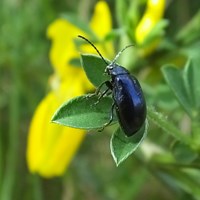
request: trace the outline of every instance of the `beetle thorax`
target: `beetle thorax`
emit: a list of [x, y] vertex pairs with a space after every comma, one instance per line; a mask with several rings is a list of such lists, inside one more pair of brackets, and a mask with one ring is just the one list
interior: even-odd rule
[[123, 67], [118, 65], [114, 63], [112, 63], [106, 67], [106, 71], [108, 74], [109, 75], [114, 76], [126, 74], [129, 74], [128, 70]]

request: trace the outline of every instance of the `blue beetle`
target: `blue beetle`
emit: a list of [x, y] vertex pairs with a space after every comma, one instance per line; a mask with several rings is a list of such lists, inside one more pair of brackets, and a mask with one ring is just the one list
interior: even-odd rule
[[107, 62], [103, 57], [96, 47], [87, 39], [79, 35], [79, 37], [85, 40], [92, 45], [103, 60], [107, 65], [105, 71], [111, 78], [111, 80], [103, 82], [98, 88], [96, 93], [98, 94], [101, 88], [105, 84], [108, 88], [99, 96], [99, 100], [104, 96], [110, 91], [112, 92], [112, 96], [114, 101], [111, 110], [111, 114], [109, 122], [105, 123], [103, 128], [111, 123], [113, 119], [113, 113], [115, 109], [120, 125], [126, 136], [130, 137], [140, 130], [144, 123], [146, 118], [146, 104], [142, 89], [138, 81], [135, 77], [130, 75], [129, 71], [123, 67], [115, 63], [120, 54], [127, 48], [134, 45], [127, 46], [120, 51], [111, 63], [107, 63]]
[[111, 85], [110, 89], [112, 89], [112, 94], [114, 101], [113, 108], [115, 107], [116, 112], [120, 125], [124, 132], [127, 136], [131, 136], [139, 130], [142, 126], [143, 125], [146, 118], [146, 104], [144, 96], [140, 85], [138, 81], [135, 77], [131, 76], [128, 70], [127, 70], [123, 67], [116, 64], [106, 67], [107, 73], [111, 76], [111, 80], [110, 83], [112, 84], [108, 84], [106, 85]]

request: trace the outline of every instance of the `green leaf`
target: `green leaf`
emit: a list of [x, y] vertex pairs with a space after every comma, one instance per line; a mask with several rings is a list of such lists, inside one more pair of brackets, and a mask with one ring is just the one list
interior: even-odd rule
[[[186, 169], [180, 170], [180, 172], [179, 173], [175, 172], [176, 173], [172, 174], [174, 178], [175, 179], [176, 179], [175, 181], [179, 187], [188, 193], [193, 197], [196, 199], [199, 199], [200, 195], [199, 184], [200, 186], [200, 173], [199, 169], [193, 169], [188, 168], [190, 169]], [[173, 174], [177, 173], [176, 174], [176, 175]]]
[[175, 165], [173, 169], [172, 167], [174, 166], [168, 167], [170, 166], [166, 165], [161, 167], [163, 167], [163, 169], [156, 169], [156, 171], [154, 171], [157, 175], [159, 177], [171, 187], [177, 189], [179, 188], [187, 193], [191, 195], [191, 198], [186, 197], [188, 198], [185, 199], [194, 199], [198, 200], [200, 196], [200, 192], [199, 188], [200, 182], [200, 173], [199, 169], [190, 168], [186, 169], [188, 168], [179, 168], [179, 165]]
[[200, 96], [200, 68], [199, 66], [200, 62], [199, 58], [194, 57], [188, 61], [185, 66], [183, 71], [176, 68], [172, 65], [163, 66], [162, 71], [167, 82], [170, 87], [176, 96], [181, 105], [183, 106], [186, 111], [193, 119], [199, 116], [200, 115], [199, 111], [200, 105], [200, 100], [199, 102]]
[[[81, 57], [81, 62], [84, 69], [88, 78], [93, 85], [97, 87], [102, 83], [109, 79], [110, 78], [109, 76], [104, 74], [106, 66], [105, 62], [99, 57], [95, 55], [87, 54], [82, 54]], [[106, 60], [109, 64], [111, 62], [107, 60]]]
[[200, 11], [198, 11], [190, 21], [184, 26], [183, 27], [177, 35], [176, 38], [179, 41], [177, 42], [181, 42], [186, 45], [187, 45], [191, 43], [195, 43], [194, 42], [199, 40], [200, 36], [199, 34], [200, 30]]
[[192, 150], [189, 146], [182, 143], [178, 141], [179, 142], [177, 142], [173, 145], [172, 150], [174, 156], [178, 162], [179, 163], [185, 164], [189, 164], [194, 161], [194, 160], [198, 158], [198, 154]]
[[117, 130], [113, 135], [110, 142], [111, 153], [115, 162], [117, 166], [121, 163], [129, 156], [138, 148], [140, 144], [146, 136], [147, 134], [147, 130], [148, 124], [147, 120], [146, 120], [142, 128], [136, 133], [132, 136], [130, 137], [126, 137], [124, 132], [119, 127]]
[[187, 62], [187, 63], [184, 69], [183, 76], [185, 84], [186, 89], [191, 98], [191, 103], [193, 108], [193, 112], [197, 112], [199, 110], [200, 106], [200, 100], [199, 102], [200, 96], [200, 69], [199, 64], [200, 66], [200, 61], [199, 56], [197, 60], [197, 58], [193, 58]]
[[174, 93], [180, 103], [189, 115], [192, 116], [191, 110], [191, 106], [192, 106], [190, 97], [186, 90], [185, 85], [182, 74], [181, 70], [177, 69], [175, 66], [171, 65], [167, 65], [163, 67], [162, 66], [162, 71], [165, 79], [167, 83], [171, 89]]
[[[65, 103], [57, 110], [52, 119], [52, 122], [66, 126], [83, 129], [89, 130], [90, 129], [97, 129], [102, 128], [105, 123], [109, 121], [111, 112], [112, 99], [108, 97], [101, 98], [99, 103], [97, 103], [98, 99], [98, 96], [89, 94], [91, 95], [85, 95], [77, 97], [74, 98]], [[114, 118], [112, 123], [116, 123], [116, 118]]]

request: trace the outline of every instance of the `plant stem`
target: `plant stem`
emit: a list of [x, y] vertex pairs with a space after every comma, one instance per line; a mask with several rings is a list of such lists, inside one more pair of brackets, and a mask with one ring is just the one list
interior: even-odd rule
[[41, 178], [37, 175], [32, 175], [33, 190], [33, 196], [34, 198], [32, 199], [37, 200], [43, 200], [42, 185]]
[[160, 113], [156, 112], [152, 107], [148, 107], [148, 116], [150, 119], [151, 120], [158, 126], [164, 130], [169, 134], [171, 135], [178, 140], [179, 140], [185, 143], [186, 144], [191, 144], [191, 142], [189, 138], [190, 137], [188, 137], [183, 133], [176, 128], [172, 123], [168, 122], [164, 116]]
[[2, 137], [2, 131], [0, 128], [0, 188], [1, 188], [3, 177], [3, 152]]
[[14, 184], [16, 176], [16, 172], [18, 156], [18, 147], [19, 137], [18, 133], [19, 123], [19, 105], [20, 107], [19, 100], [19, 80], [20, 82], [19, 76], [19, 72], [18, 68], [19, 66], [15, 65], [17, 66], [13, 66], [12, 70], [13, 80], [13, 84], [10, 93], [10, 106], [9, 119], [10, 117], [9, 126], [9, 141], [8, 150], [6, 156], [5, 170], [2, 182], [1, 192], [0, 195], [0, 199], [5, 200], [12, 200]]

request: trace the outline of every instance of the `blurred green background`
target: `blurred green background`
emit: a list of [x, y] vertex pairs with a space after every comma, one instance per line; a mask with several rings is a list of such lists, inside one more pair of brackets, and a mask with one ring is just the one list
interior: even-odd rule
[[[1, 200], [30, 200], [81, 199], [94, 200], [107, 199], [111, 200], [118, 199], [129, 200], [133, 199], [140, 200], [145, 199], [149, 200], [194, 199], [186, 194], [178, 193], [161, 181], [150, 168], [142, 163], [138, 158], [133, 155], [124, 163], [117, 168], [112, 159], [109, 148], [109, 134], [88, 134], [72, 163], [64, 176], [60, 178], [46, 179], [30, 174], [27, 169], [25, 157], [27, 137], [30, 121], [36, 107], [40, 101], [45, 95], [48, 89], [47, 85], [48, 77], [53, 71], [50, 64], [48, 55], [50, 47], [50, 42], [46, 37], [46, 30], [49, 24], [58, 17], [61, 13], [72, 12], [86, 19], [90, 17], [94, 5], [96, 1], [82, 0], [68, 0], [62, 1], [50, 0], [36, 0], [32, 1], [28, 0], [1, 0], [0, 11], [0, 150], [0, 195]], [[172, 1], [167, 1], [167, 8], [165, 14], [165, 18], [169, 19], [170, 23], [166, 31], [166, 38], [173, 38], [177, 31], [186, 25], [199, 9], [200, 5], [198, 0], [180, 0]], [[108, 1], [114, 20], [114, 26], [117, 26], [115, 6], [116, 1]], [[156, 139], [156, 133], [161, 134], [162, 131], [152, 125], [149, 132], [148, 137]], [[167, 145], [169, 141], [164, 133], [157, 142]], [[155, 95], [154, 104], [159, 105], [159, 98]], [[150, 60], [156, 59], [153, 56], [148, 58]], [[151, 136], [151, 130], [155, 131]]]

